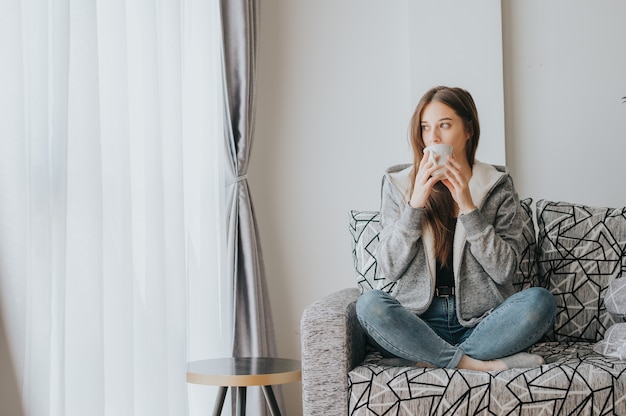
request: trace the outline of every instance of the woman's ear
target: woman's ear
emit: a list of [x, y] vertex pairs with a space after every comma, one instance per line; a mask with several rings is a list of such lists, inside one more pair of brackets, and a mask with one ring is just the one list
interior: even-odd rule
[[473, 130], [473, 125], [471, 119], [466, 125], [466, 132], [468, 135], [466, 139], [466, 141], [469, 141], [472, 137], [474, 133]]

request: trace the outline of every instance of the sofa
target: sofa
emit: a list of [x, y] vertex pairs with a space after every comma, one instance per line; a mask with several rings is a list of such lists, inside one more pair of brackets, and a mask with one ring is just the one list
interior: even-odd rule
[[[378, 276], [375, 252], [380, 228], [378, 211], [350, 211], [349, 228], [353, 240], [355, 286], [341, 289], [312, 303], [304, 311], [301, 319], [303, 415], [408, 415], [626, 415], [626, 337], [625, 333], [626, 297], [616, 298], [617, 309], [607, 310], [605, 298], [614, 283], [626, 283], [626, 208], [595, 207], [572, 203], [539, 200], [534, 207], [531, 199], [520, 200], [524, 225], [522, 233], [526, 245], [513, 283], [520, 290], [533, 286], [545, 287], [554, 295], [558, 308], [554, 325], [544, 338], [528, 350], [544, 357], [546, 363], [540, 367], [487, 372], [456, 369], [388, 366], [379, 364], [381, 356], [369, 345], [356, 317], [355, 302], [362, 291], [376, 289], [389, 291], [394, 285]], [[607, 336], [614, 328], [613, 335], [620, 335], [609, 340]]]

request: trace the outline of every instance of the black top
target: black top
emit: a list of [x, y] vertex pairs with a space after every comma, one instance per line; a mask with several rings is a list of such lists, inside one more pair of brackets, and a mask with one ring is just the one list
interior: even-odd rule
[[[440, 260], [436, 260], [436, 287], [454, 287], [455, 285], [453, 267], [453, 250], [451, 250], [447, 260], [446, 265], [442, 266]], [[454, 226], [453, 231], [456, 227], [456, 219], [452, 226]], [[450, 243], [453, 244], [454, 237]]]
[[437, 260], [436, 287], [442, 287], [446, 286], [449, 287], [455, 287], [454, 275], [452, 265], [450, 259], [446, 265], [442, 267], [440, 262], [441, 261]]

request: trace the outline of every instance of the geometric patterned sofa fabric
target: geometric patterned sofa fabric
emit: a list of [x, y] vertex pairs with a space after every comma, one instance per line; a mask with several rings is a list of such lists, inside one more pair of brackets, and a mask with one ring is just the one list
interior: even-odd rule
[[609, 285], [604, 298], [604, 303], [608, 312], [615, 317], [626, 318], [626, 274], [620, 278], [613, 280]]
[[626, 415], [626, 362], [613, 358], [605, 357], [594, 352], [591, 343], [548, 343], [536, 344], [531, 351], [546, 357], [546, 364], [533, 369], [515, 369], [499, 372], [483, 372], [440, 368], [434, 369], [415, 367], [391, 367], [376, 365], [379, 358], [375, 352], [361, 365], [349, 372], [349, 415], [402, 415], [406, 416], [441, 415], [610, 415]]
[[[378, 211], [367, 211], [351, 210], [350, 215], [349, 230], [353, 240], [352, 249], [352, 255], [357, 285], [361, 292], [372, 289], [379, 289], [389, 293], [397, 283], [387, 281], [378, 275], [375, 251], [379, 241], [380, 225], [380, 215]], [[523, 226], [522, 233], [524, 243], [517, 272], [513, 282], [515, 287], [519, 290], [539, 285], [536, 261], [536, 237], [531, 205], [533, 200], [529, 198], [520, 201], [522, 222]]]
[[604, 339], [594, 345], [594, 351], [604, 356], [615, 357], [621, 360], [626, 360], [626, 323], [616, 323], [607, 329], [604, 336]]
[[380, 289], [388, 292], [393, 288], [393, 283], [388, 284], [377, 274], [377, 263], [375, 255], [375, 250], [379, 241], [379, 234], [381, 229], [380, 222], [380, 215], [378, 211], [363, 211], [351, 210], [350, 215], [349, 230], [353, 240], [352, 247], [352, 252], [353, 262], [357, 280], [357, 285], [361, 292], [373, 289]]
[[521, 209], [522, 231], [522, 237], [524, 241], [517, 272], [514, 278], [513, 283], [518, 290], [522, 290], [527, 288], [541, 286], [541, 283], [538, 278], [538, 270], [536, 260], [537, 243], [536, 239], [535, 222], [533, 218], [532, 202], [531, 198], [520, 200]]
[[537, 262], [539, 273], [548, 289], [554, 294], [557, 304], [557, 314], [553, 330], [547, 334], [546, 339], [553, 341], [581, 341], [596, 342], [602, 339], [606, 330], [617, 321], [607, 312], [604, 302], [604, 296], [611, 282], [625, 274], [626, 270], [626, 208], [610, 208], [592, 207], [570, 203], [539, 200], [536, 207], [538, 227], [538, 255]]

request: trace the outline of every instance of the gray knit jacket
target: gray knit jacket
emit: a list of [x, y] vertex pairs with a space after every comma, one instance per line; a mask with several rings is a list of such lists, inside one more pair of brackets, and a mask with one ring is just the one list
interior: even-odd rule
[[[453, 248], [453, 269], [455, 278], [457, 315], [460, 323], [465, 326], [474, 326], [515, 291], [511, 281], [517, 268], [522, 244], [522, 225], [519, 213], [520, 205], [511, 177], [505, 167], [490, 165], [475, 161], [469, 186], [472, 197], [477, 209], [465, 215], [460, 215], [457, 223]], [[409, 206], [411, 187], [410, 173], [412, 166], [406, 164], [390, 167], [383, 178], [381, 205], [381, 231], [376, 256], [381, 277], [397, 283], [391, 293], [404, 306], [419, 314], [427, 310], [434, 296], [436, 273], [433, 232], [424, 220], [424, 209], [416, 209]]]

